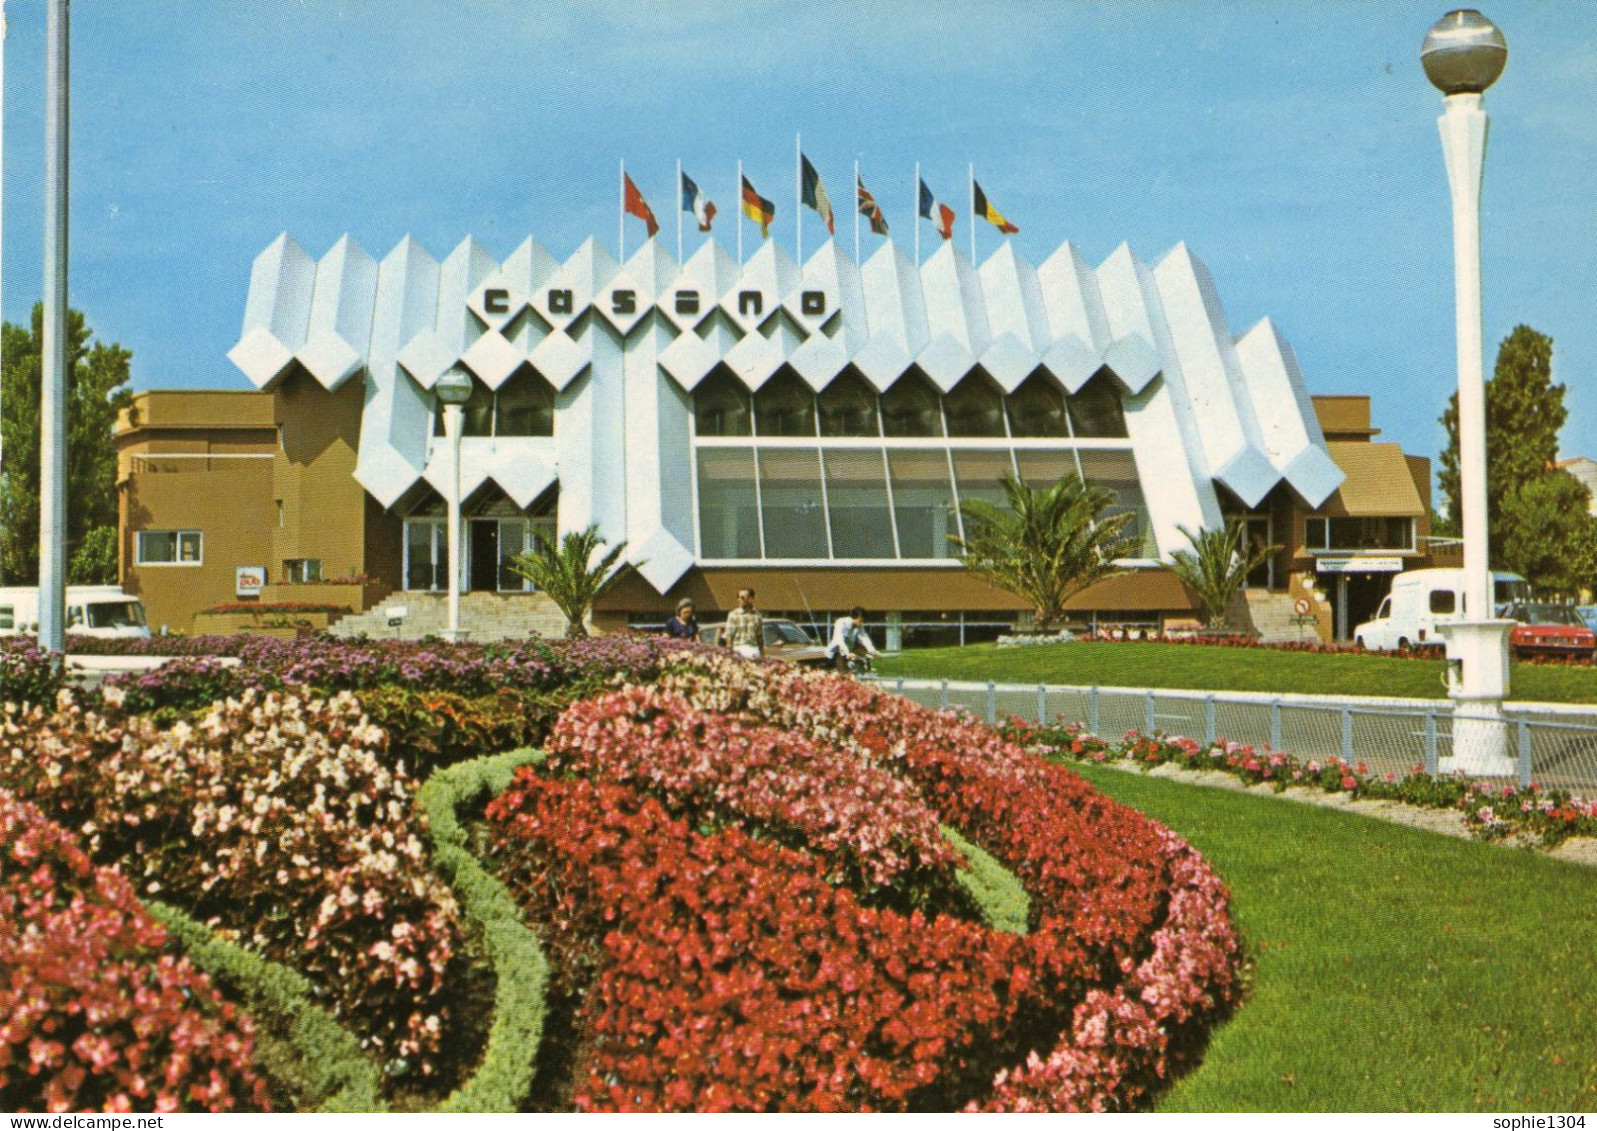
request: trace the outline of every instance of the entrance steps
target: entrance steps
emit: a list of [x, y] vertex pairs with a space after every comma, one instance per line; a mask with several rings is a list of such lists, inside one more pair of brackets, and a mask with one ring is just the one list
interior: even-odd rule
[[1294, 623], [1295, 601], [1289, 592], [1249, 588], [1241, 591], [1234, 597], [1228, 611], [1228, 617], [1233, 625], [1256, 634], [1264, 643], [1322, 642], [1317, 624], [1311, 623], [1300, 626]]
[[[462, 593], [460, 601], [460, 626], [470, 642], [491, 642], [539, 637], [563, 637], [567, 626], [566, 617], [544, 593]], [[413, 591], [391, 593], [384, 601], [362, 613], [344, 618], [330, 629], [331, 634], [342, 639], [363, 636], [376, 640], [386, 639], [419, 640], [429, 636], [442, 636], [448, 625], [448, 594]], [[400, 605], [408, 611], [401, 626], [389, 627], [387, 610]]]

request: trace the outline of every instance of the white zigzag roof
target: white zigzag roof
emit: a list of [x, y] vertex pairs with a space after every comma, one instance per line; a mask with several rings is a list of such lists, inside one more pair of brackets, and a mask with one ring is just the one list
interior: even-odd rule
[[[885, 243], [861, 265], [829, 239], [801, 266], [768, 240], [740, 267], [713, 239], [679, 265], [656, 238], [620, 265], [592, 238], [562, 264], [530, 237], [501, 263], [469, 236], [439, 262], [407, 236], [379, 264], [346, 234], [318, 262], [285, 232], [255, 259], [240, 339], [228, 356], [258, 388], [268, 388], [296, 364], [331, 391], [364, 369], [369, 376], [356, 478], [385, 506], [440, 470], [426, 464], [432, 386], [447, 369], [461, 364], [494, 389], [528, 364], [566, 398], [594, 365], [599, 334], [626, 355], [640, 348], [686, 393], [722, 364], [756, 390], [786, 365], [819, 391], [850, 366], [883, 391], [914, 366], [946, 392], [978, 367], [1010, 392], [1040, 367], [1072, 393], [1103, 372], [1126, 397], [1129, 430], [1144, 480], [1182, 451], [1193, 482], [1183, 512], [1209, 522], [1218, 517], [1211, 480], [1253, 507], [1282, 481], [1315, 507], [1340, 485], [1292, 351], [1269, 320], [1233, 337], [1207, 268], [1181, 244], [1150, 267], [1122, 245], [1095, 269], [1068, 242], [1035, 268], [1006, 242], [978, 268], [945, 241], [917, 267], [895, 244]], [[485, 446], [462, 467], [463, 481], [478, 485], [490, 477], [520, 502], [552, 483], [559, 461], [546, 440], [531, 440], [523, 468], [505, 444]], [[674, 571], [692, 558], [680, 538], [651, 527], [635, 539]]]

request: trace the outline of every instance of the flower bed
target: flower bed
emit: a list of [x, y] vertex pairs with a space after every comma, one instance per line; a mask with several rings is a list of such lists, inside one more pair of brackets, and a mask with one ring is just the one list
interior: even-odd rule
[[129, 882], [109, 868], [95, 868], [65, 830], [47, 821], [37, 809], [0, 790], [0, 1106], [9, 1111], [211, 1111], [268, 1109], [265, 1086], [253, 1068], [253, 1031], [250, 1022], [221, 1001], [207, 979], [186, 960], [162, 954], [167, 932], [137, 905]]
[[[579, 1006], [575, 1102], [588, 1108], [860, 1108], [1120, 1109], [1137, 1105], [1197, 1048], [1204, 1032], [1235, 1002], [1240, 948], [1227, 915], [1225, 889], [1184, 841], [980, 726], [841, 680], [698, 653], [666, 662], [657, 692], [628, 692], [568, 711], [546, 770], [592, 774], [599, 782], [524, 775], [491, 809], [502, 873], [551, 933], [557, 988]], [[881, 812], [876, 837], [916, 839], [927, 811], [959, 829], [1023, 882], [1030, 899], [1031, 931], [1022, 938], [993, 931], [935, 902], [924, 911], [862, 904], [855, 891], [827, 883], [851, 851], [870, 874], [846, 807], [809, 822], [802, 802], [879, 789], [883, 772], [909, 790]], [[809, 769], [815, 752], [843, 767], [829, 777]], [[784, 777], [769, 769], [785, 749], [795, 770]]]
[[[163, 732], [144, 716], [113, 718], [81, 709], [67, 692], [56, 713], [8, 711], [0, 732], [0, 777], [80, 835], [94, 860], [118, 865], [143, 893], [171, 900], [268, 957], [303, 972], [386, 1065], [430, 1075], [448, 1047], [446, 973], [461, 944], [454, 898], [430, 870], [411, 801], [415, 785], [381, 756], [386, 736], [367, 721], [351, 695], [312, 701], [249, 691], [240, 699], [217, 704], [194, 726], [182, 721]], [[105, 693], [114, 707], [118, 691]]]
[[1459, 810], [1471, 832], [1485, 840], [1517, 835], [1544, 847], [1553, 847], [1574, 836], [1597, 837], [1597, 800], [1531, 783], [1528, 787], [1474, 780], [1464, 775], [1430, 775], [1418, 764], [1406, 774], [1372, 774], [1363, 761], [1347, 762], [1339, 757], [1303, 759], [1284, 752], [1221, 740], [1206, 745], [1184, 737], [1128, 732], [1119, 743], [1110, 743], [1075, 724], [1061, 723], [1042, 727], [1014, 717], [999, 728], [1007, 738], [1046, 755], [1091, 762], [1130, 761], [1146, 769], [1170, 763], [1189, 770], [1228, 773], [1251, 785], [1268, 784], [1279, 792], [1292, 787], [1316, 788], [1331, 793], [1344, 792], [1355, 798], [1395, 801], [1420, 807]]

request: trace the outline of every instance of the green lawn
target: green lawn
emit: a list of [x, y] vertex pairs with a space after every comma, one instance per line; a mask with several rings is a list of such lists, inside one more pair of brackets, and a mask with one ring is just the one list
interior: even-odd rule
[[1216, 868], [1232, 890], [1234, 914], [1257, 966], [1249, 999], [1213, 1036], [1202, 1064], [1180, 1080], [1159, 1106], [1162, 1111], [1399, 1110], [1590, 1111], [1597, 1107], [1597, 870], [1282, 800], [1199, 787], [1095, 767], [1081, 771], [1107, 794], [1158, 819], [1188, 838]]
[[[911, 650], [878, 662], [879, 675], [960, 680], [1165, 688], [1373, 695], [1443, 699], [1443, 661], [1374, 655], [1313, 653], [1187, 645], [1087, 642], [999, 649], [993, 645]], [[1537, 701], [1597, 703], [1597, 668], [1514, 664], [1511, 676], [1511, 698]]]

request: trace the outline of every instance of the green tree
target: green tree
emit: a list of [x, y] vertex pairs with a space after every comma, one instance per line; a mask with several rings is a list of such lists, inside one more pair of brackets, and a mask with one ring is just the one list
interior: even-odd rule
[[[130, 403], [129, 376], [131, 353], [119, 345], [93, 342], [83, 315], [75, 309], [68, 314], [69, 359], [67, 400], [66, 539], [70, 581], [77, 583], [115, 583], [117, 526], [116, 459], [113, 431], [118, 411]], [[3, 449], [3, 465], [0, 469], [0, 584], [37, 584], [40, 492], [40, 411], [43, 308], [35, 304], [30, 330], [4, 323], [0, 345], [0, 445]]]
[[510, 568], [546, 594], [568, 618], [567, 638], [583, 638], [588, 635], [584, 623], [594, 603], [620, 575], [622, 569], [616, 565], [625, 549], [626, 542], [622, 541], [593, 564], [593, 558], [606, 543], [597, 525], [591, 525], [585, 530], [568, 532], [557, 545], [552, 539], [538, 538], [532, 551], [522, 553], [511, 560]]
[[1038, 630], [1048, 632], [1065, 618], [1065, 605], [1072, 597], [1099, 581], [1127, 571], [1113, 563], [1136, 552], [1138, 540], [1126, 532], [1134, 517], [1130, 512], [1107, 516], [1104, 511], [1115, 502], [1112, 494], [1069, 475], [1048, 488], [1034, 489], [1006, 473], [1001, 481], [1008, 502], [1004, 507], [984, 500], [970, 500], [960, 505], [966, 536], [949, 535], [964, 566], [1031, 604]]
[[1246, 544], [1246, 524], [1234, 518], [1223, 527], [1194, 533], [1184, 526], [1177, 528], [1188, 539], [1191, 549], [1175, 551], [1169, 567], [1199, 601], [1208, 627], [1218, 629], [1228, 627], [1227, 611], [1233, 598], [1246, 582], [1247, 576], [1281, 547]]
[[[1541, 589], [1572, 593], [1590, 585], [1597, 572], [1597, 521], [1588, 512], [1589, 498], [1576, 479], [1556, 467], [1559, 432], [1566, 420], [1565, 386], [1552, 381], [1553, 339], [1521, 324], [1500, 344], [1493, 375], [1485, 387], [1486, 416], [1488, 536], [1493, 567], [1520, 573]], [[1455, 393], [1441, 419], [1450, 439], [1441, 457], [1439, 480], [1454, 528], [1461, 517], [1457, 401]]]

